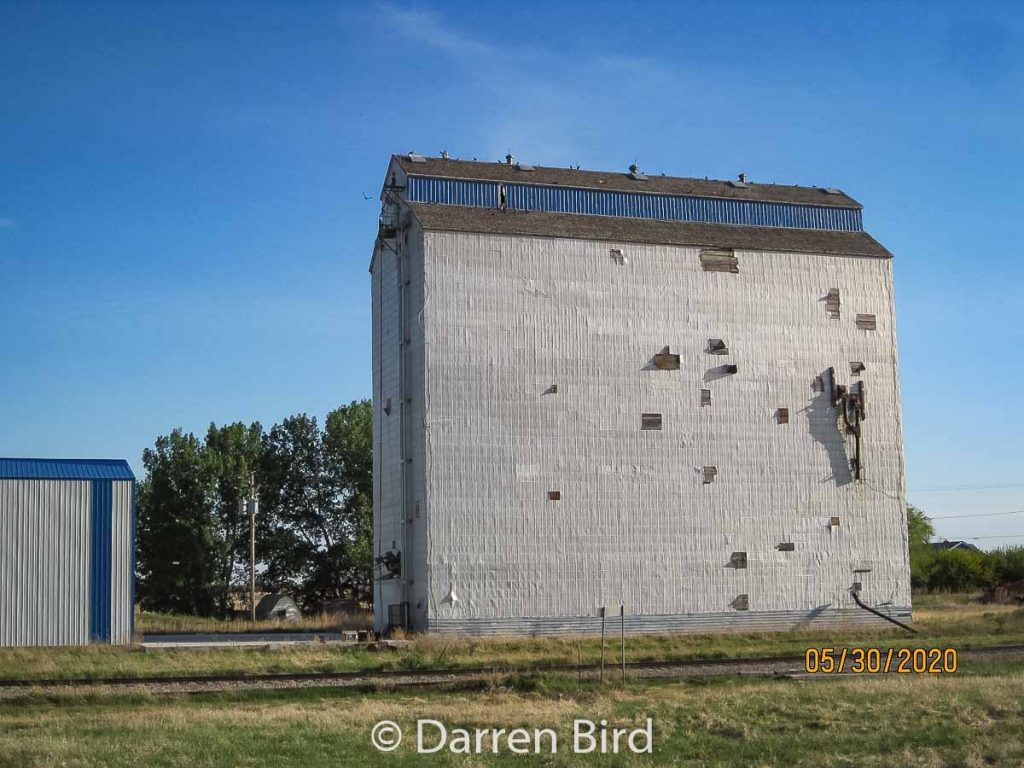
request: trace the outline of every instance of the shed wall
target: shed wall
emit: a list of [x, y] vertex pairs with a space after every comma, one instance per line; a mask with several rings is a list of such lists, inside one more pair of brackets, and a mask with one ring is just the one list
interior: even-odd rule
[[[0, 646], [41, 645], [49, 646], [86, 644], [95, 639], [102, 642], [127, 643], [131, 641], [133, 606], [133, 483], [107, 480], [0, 480], [0, 626]], [[96, 498], [101, 498], [100, 506], [109, 505], [105, 535], [97, 536], [96, 514], [101, 513]], [[109, 564], [105, 573], [101, 560]]]

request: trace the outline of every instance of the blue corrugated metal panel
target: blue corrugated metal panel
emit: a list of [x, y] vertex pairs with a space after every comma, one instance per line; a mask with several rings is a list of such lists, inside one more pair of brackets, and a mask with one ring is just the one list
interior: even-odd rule
[[79, 480], [136, 480], [126, 460], [87, 459], [34, 459], [0, 458], [0, 479], [56, 479]]
[[89, 634], [92, 641], [109, 643], [111, 639], [112, 554], [112, 528], [113, 494], [112, 482], [108, 480], [93, 480], [92, 485], [92, 499], [90, 513], [89, 620]]
[[494, 182], [422, 177], [408, 177], [407, 196], [410, 201], [428, 202], [475, 207], [498, 207], [498, 183]]
[[[679, 221], [689, 221], [754, 226], [853, 231], [862, 231], [862, 217], [860, 209], [719, 198], [691, 197], [519, 184], [505, 184], [506, 204], [509, 209]], [[409, 176], [407, 194], [409, 201], [492, 208], [498, 205], [499, 183], [491, 182]]]

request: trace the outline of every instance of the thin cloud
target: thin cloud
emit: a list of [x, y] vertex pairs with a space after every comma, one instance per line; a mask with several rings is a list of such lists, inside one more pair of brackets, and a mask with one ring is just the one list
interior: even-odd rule
[[463, 34], [446, 25], [439, 14], [428, 10], [401, 8], [388, 3], [381, 3], [378, 7], [385, 21], [400, 35], [412, 41], [455, 55], [460, 56], [495, 53], [497, 49], [492, 46]]
[[13, 219], [0, 217], [0, 229], [12, 229], [17, 226], [17, 222]]

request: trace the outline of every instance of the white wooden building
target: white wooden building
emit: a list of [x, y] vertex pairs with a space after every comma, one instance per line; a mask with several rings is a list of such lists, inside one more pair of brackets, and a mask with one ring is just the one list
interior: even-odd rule
[[475, 633], [545, 633], [597, 631], [601, 607], [616, 615], [622, 605], [629, 631], [783, 628], [809, 623], [880, 621], [856, 606], [851, 594], [898, 619], [910, 616], [910, 587], [891, 254], [862, 229], [861, 206], [839, 190], [655, 176], [476, 162], [394, 155], [385, 180], [380, 231], [371, 263], [373, 301], [375, 606], [376, 626]]

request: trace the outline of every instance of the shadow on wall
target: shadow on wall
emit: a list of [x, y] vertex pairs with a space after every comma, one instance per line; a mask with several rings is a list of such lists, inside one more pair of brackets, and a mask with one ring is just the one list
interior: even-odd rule
[[[845, 437], [840, 429], [836, 410], [832, 407], [830, 393], [826, 391], [817, 391], [805, 411], [808, 419], [809, 431], [812, 437], [824, 447], [828, 455], [832, 474], [824, 478], [823, 482], [833, 481], [838, 486], [843, 486], [854, 481], [849, 459], [847, 455]], [[830, 388], [829, 373], [825, 370], [819, 380], [825, 383], [820, 389]]]

